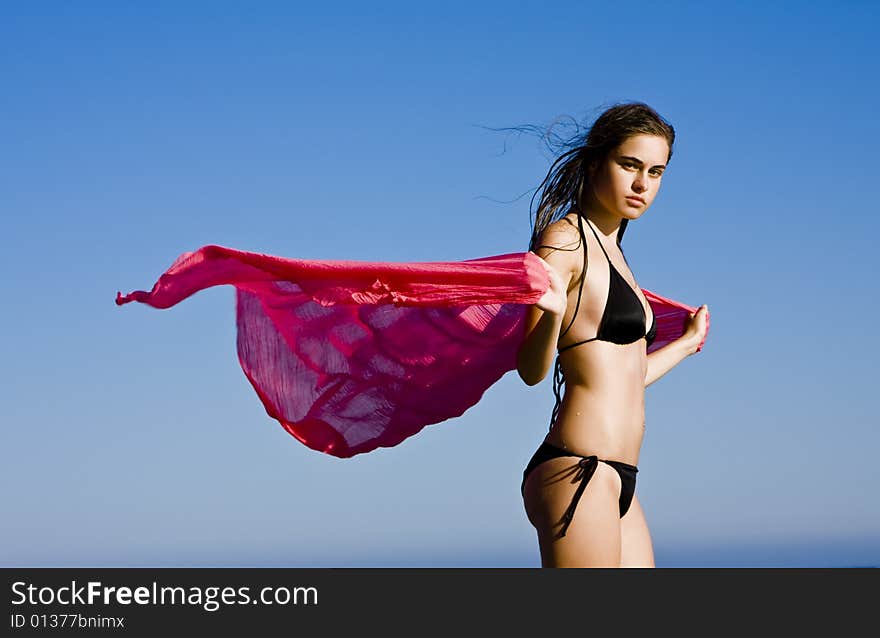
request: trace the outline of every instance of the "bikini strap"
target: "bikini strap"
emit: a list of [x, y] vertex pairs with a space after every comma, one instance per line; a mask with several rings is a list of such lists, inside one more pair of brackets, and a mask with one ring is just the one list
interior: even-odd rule
[[586, 237], [583, 228], [583, 224], [580, 212], [577, 215], [579, 231], [583, 248], [583, 265], [582, 272], [579, 283], [577, 302], [569, 325], [557, 336], [557, 345], [559, 339], [566, 334], [573, 324], [577, 316], [582, 295], [583, 286], [585, 282], [587, 267], [587, 246]]
[[607, 260], [611, 263], [611, 261], [606, 250], [605, 249], [596, 232], [592, 225], [588, 222], [588, 226], [590, 227], [600, 246], [600, 247], [605, 255]]
[[563, 352], [571, 348], [593, 341], [598, 339], [598, 335], [597, 337], [592, 338], [577, 342], [568, 345], [564, 347], [559, 349], [558, 352], [559, 353]]

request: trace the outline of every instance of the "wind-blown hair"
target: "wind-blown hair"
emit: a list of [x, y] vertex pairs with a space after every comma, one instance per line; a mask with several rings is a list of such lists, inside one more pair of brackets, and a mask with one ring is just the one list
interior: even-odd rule
[[[534, 250], [540, 235], [549, 225], [563, 217], [573, 208], [583, 203], [582, 195], [590, 186], [590, 166], [600, 166], [611, 152], [631, 137], [638, 135], [655, 135], [665, 138], [669, 147], [667, 162], [672, 158], [675, 135], [673, 126], [661, 117], [653, 108], [642, 102], [618, 103], [603, 112], [585, 133], [576, 133], [566, 141], [555, 141], [551, 131], [557, 122], [552, 123], [542, 137], [549, 148], [561, 153], [553, 163], [543, 181], [536, 189], [530, 203], [530, 217], [535, 198], [540, 191], [540, 198], [533, 222], [529, 250]], [[620, 244], [629, 220], [623, 218], [616, 239]], [[514, 130], [535, 130], [535, 127], [514, 127]]]

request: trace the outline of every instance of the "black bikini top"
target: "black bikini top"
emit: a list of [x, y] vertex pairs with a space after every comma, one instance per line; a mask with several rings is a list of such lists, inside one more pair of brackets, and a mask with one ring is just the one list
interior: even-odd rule
[[[656, 318], [652, 312], [652, 322], [650, 330], [643, 332], [646, 321], [645, 310], [637, 295], [613, 265], [595, 230], [587, 221], [608, 262], [610, 279], [608, 294], [604, 311], [599, 324], [597, 336], [593, 338], [571, 344], [559, 349], [559, 353], [576, 346], [596, 340], [620, 344], [628, 344], [633, 343], [644, 337], [647, 341], [647, 346], [651, 345], [656, 335]], [[584, 247], [584, 267], [579, 286], [578, 299], [572, 319], [567, 328], [560, 334], [560, 338], [571, 328], [578, 311], [587, 269], [586, 240], [583, 228], [582, 216], [578, 213], [578, 225]]]

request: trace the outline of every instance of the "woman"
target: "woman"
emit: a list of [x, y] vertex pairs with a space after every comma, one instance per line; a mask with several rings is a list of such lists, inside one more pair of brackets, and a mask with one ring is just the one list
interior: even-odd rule
[[[529, 249], [542, 258], [551, 282], [546, 294], [528, 311], [527, 336], [518, 353], [517, 367], [520, 377], [530, 386], [543, 380], [558, 346], [554, 380], [555, 404], [549, 432], [523, 472], [522, 492], [527, 516], [537, 533], [543, 567], [654, 567], [653, 548], [645, 517], [634, 488], [645, 421], [644, 389], [696, 350], [707, 332], [707, 306], [690, 315], [683, 336], [648, 355], [646, 351], [655, 335], [655, 318], [625, 259], [620, 242], [627, 223], [642, 216], [656, 196], [672, 152], [675, 130], [650, 107], [639, 102], [612, 106], [597, 119], [580, 145], [559, 157], [545, 179]], [[556, 210], [567, 211], [559, 220], [551, 221]], [[558, 390], [564, 377], [566, 389], [561, 401]]]

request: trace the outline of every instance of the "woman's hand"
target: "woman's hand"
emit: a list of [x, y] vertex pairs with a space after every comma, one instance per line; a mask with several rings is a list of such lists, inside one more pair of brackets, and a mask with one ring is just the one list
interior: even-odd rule
[[689, 317], [686, 324], [685, 331], [681, 339], [691, 345], [689, 354], [693, 354], [699, 351], [700, 345], [704, 340], [708, 329], [708, 306], [704, 304], [699, 307], [695, 313], [690, 313]]
[[536, 306], [542, 310], [557, 316], [562, 316], [567, 306], [567, 291], [562, 278], [556, 270], [542, 258], [538, 257], [548, 274], [550, 282], [548, 288], [542, 297], [536, 302]]

